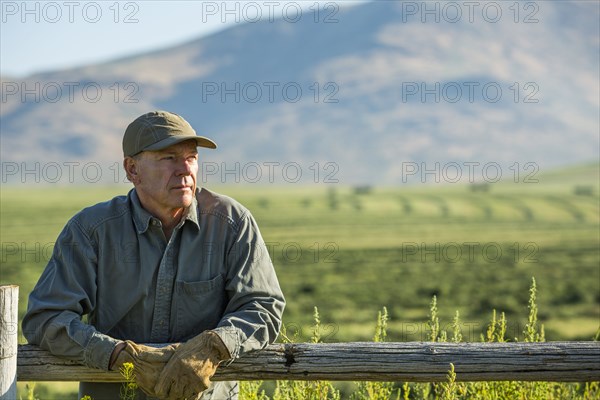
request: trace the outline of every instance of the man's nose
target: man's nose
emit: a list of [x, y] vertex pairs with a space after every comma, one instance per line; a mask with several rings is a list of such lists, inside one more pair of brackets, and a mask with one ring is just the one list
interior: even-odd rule
[[193, 168], [192, 163], [187, 160], [183, 159], [178, 163], [177, 168], [177, 175], [184, 176], [191, 175], [193, 170]]

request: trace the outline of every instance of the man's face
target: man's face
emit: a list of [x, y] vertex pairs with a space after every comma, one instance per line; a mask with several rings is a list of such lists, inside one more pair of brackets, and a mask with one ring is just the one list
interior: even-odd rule
[[134, 160], [135, 168], [135, 175], [132, 180], [143, 206], [153, 213], [164, 213], [190, 206], [196, 189], [196, 180], [198, 169], [198, 155], [195, 141], [185, 141], [159, 151], [144, 151]]

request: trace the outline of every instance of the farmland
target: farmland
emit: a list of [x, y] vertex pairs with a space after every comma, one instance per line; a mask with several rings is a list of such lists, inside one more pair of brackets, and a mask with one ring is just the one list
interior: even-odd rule
[[[466, 185], [411, 186], [400, 188], [357, 188], [329, 185], [314, 187], [285, 187], [225, 186], [212, 189], [232, 196], [247, 206], [257, 219], [288, 301], [285, 320], [298, 328], [310, 324], [313, 307], [318, 306], [325, 321], [332, 324], [332, 340], [355, 340], [369, 337], [373, 319], [380, 307], [387, 306], [390, 313], [390, 337], [399, 340], [418, 340], [421, 333], [417, 323], [424, 321], [431, 296], [437, 295], [441, 315], [449, 318], [459, 309], [464, 321], [472, 321], [474, 330], [487, 318], [492, 309], [506, 312], [508, 317], [523, 316], [531, 277], [537, 278], [540, 294], [541, 321], [545, 323], [549, 339], [588, 339], [597, 330], [600, 307], [598, 168], [592, 166], [577, 172], [579, 178], [595, 187], [592, 195], [575, 195], [569, 174], [556, 173], [533, 184], [498, 183], [491, 185], [488, 192], [474, 192]], [[54, 240], [69, 217], [83, 207], [127, 191], [128, 187], [74, 187], [63, 188], [43, 187], [36, 189], [3, 187], [1, 201], [2, 283], [18, 283], [21, 287], [20, 312], [25, 310], [26, 298], [50, 256]]]
[[[546, 325], [548, 339], [589, 339], [597, 329], [600, 312], [600, 252], [597, 166], [572, 172], [594, 189], [592, 195], [574, 195], [573, 177], [566, 173], [556, 173], [534, 184], [501, 183], [490, 185], [488, 192], [475, 192], [466, 185], [411, 186], [400, 188], [356, 188], [334, 185], [289, 187], [248, 185], [216, 187], [211, 189], [233, 196], [247, 206], [257, 219], [288, 301], [285, 321], [299, 329], [309, 327], [314, 306], [318, 306], [324, 320], [331, 325], [331, 340], [356, 340], [369, 338], [374, 316], [382, 306], [387, 306], [390, 314], [389, 336], [397, 340], [419, 340], [424, 333], [419, 324], [426, 319], [427, 306], [433, 295], [437, 295], [441, 315], [451, 318], [458, 309], [467, 327], [478, 336], [492, 309], [506, 312], [508, 318], [523, 316], [531, 277], [537, 278], [540, 294], [540, 318]], [[128, 187], [92, 187], [40, 188], [36, 190], [6, 187], [1, 191], [2, 283], [18, 283], [21, 287], [20, 312], [25, 310], [27, 293], [31, 290], [51, 254], [53, 243], [68, 218], [83, 207], [127, 191]]]
[[[434, 294], [437, 298], [442, 327], [450, 322], [456, 310], [460, 311], [464, 341], [478, 341], [494, 309], [505, 313], [509, 322], [507, 338], [521, 338], [527, 312], [528, 289], [534, 276], [538, 287], [539, 320], [544, 324], [547, 340], [590, 340], [597, 331], [600, 318], [600, 225], [598, 165], [588, 165], [539, 176], [538, 183], [501, 182], [489, 185], [486, 191], [475, 191], [468, 185], [418, 185], [399, 187], [349, 187], [338, 185], [302, 186], [210, 186], [213, 190], [232, 196], [248, 207], [256, 218], [276, 268], [288, 304], [284, 318], [288, 331], [308, 340], [314, 306], [318, 306], [324, 330], [323, 341], [371, 340], [373, 333], [373, 322], [382, 306], [389, 310], [388, 340], [427, 340], [426, 323], [429, 304]], [[98, 187], [88, 186], [22, 188], [3, 186], [1, 196], [1, 218], [2, 256], [1, 283], [20, 284], [20, 317], [26, 309], [27, 297], [50, 256], [53, 242], [69, 217], [82, 208], [127, 191], [128, 186]], [[576, 195], [576, 186], [588, 189]]]

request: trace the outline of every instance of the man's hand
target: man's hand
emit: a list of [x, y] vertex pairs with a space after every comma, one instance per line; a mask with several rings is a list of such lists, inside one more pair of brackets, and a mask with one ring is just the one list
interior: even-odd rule
[[206, 331], [179, 346], [161, 374], [155, 389], [157, 397], [170, 400], [193, 399], [199, 398], [202, 392], [210, 386], [210, 379], [214, 374], [220, 362], [231, 358], [228, 350], [218, 335], [212, 331]]
[[131, 341], [127, 340], [124, 347], [118, 354], [115, 361], [111, 366], [111, 370], [119, 370], [123, 364], [129, 362], [134, 365], [134, 369], [135, 381], [140, 389], [150, 396], [157, 397], [154, 389], [161, 372], [172, 356], [179, 345], [175, 344], [160, 348], [156, 348], [138, 344]]

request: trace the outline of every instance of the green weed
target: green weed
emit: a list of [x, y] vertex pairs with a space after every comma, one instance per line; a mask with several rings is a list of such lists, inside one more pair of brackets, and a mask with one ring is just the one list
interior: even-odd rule
[[137, 396], [136, 391], [138, 387], [137, 383], [135, 381], [135, 376], [134, 365], [131, 363], [124, 363], [121, 367], [119, 371], [123, 377], [124, 381], [121, 388], [120, 396], [120, 400], [135, 400]]
[[[275, 390], [273, 396], [273, 400], [288, 400], [293, 399], [316, 400], [340, 400], [341, 398], [339, 390], [335, 389], [333, 385], [327, 381], [277, 381]], [[319, 313], [317, 307], [314, 307], [313, 316], [313, 321], [311, 343], [321, 343], [322, 328]], [[284, 331], [282, 335], [284, 343], [293, 343]]]
[[[357, 382], [357, 391], [351, 395], [351, 400], [381, 400], [400, 399], [400, 391], [394, 388], [394, 382], [377, 382], [369, 381], [367, 382]], [[374, 342], [385, 342], [387, 335], [388, 312], [386, 306], [380, 311], [378, 312], [375, 333], [373, 339]], [[394, 391], [396, 394], [394, 397]]]
[[[27, 400], [38, 400], [40, 399], [36, 397], [34, 393], [35, 389], [35, 383], [34, 383], [30, 385], [28, 384], [27, 383], [26, 388], [27, 394], [26, 392], [27, 398], [26, 396]], [[22, 397], [19, 398], [22, 399]]]
[[[464, 400], [468, 399], [495, 400], [510, 400], [514, 399], [533, 400], [590, 400], [600, 398], [600, 382], [578, 383], [501, 381], [495, 382], [458, 382], [454, 364], [450, 363], [446, 381], [438, 383], [378, 382], [356, 382], [356, 390], [346, 396], [351, 400], [425, 399]], [[303, 400], [340, 399], [341, 394], [331, 382], [280, 381], [277, 386], [272, 400]], [[522, 333], [524, 342], [541, 342], [545, 341], [544, 326], [538, 321], [537, 290], [536, 280], [532, 279], [529, 291], [528, 305], [529, 313]], [[485, 332], [481, 337], [481, 342], [507, 342], [506, 333], [507, 322], [504, 311], [498, 320], [495, 308]], [[429, 340], [433, 342], [447, 342], [448, 333], [440, 328], [437, 298], [434, 294], [430, 304], [427, 324]], [[388, 335], [388, 326], [389, 318], [388, 311], [385, 306], [378, 314], [373, 338], [373, 342], [384, 342]], [[270, 400], [264, 392], [259, 392], [261, 382], [253, 383], [244, 382], [243, 386], [252, 390], [243, 390], [239, 400]], [[460, 343], [463, 339], [459, 312], [457, 310], [451, 325], [452, 330], [450, 340], [455, 343]], [[313, 316], [312, 343], [320, 342], [321, 323], [318, 311], [315, 306]], [[284, 328], [282, 335], [283, 342], [292, 342]], [[599, 339], [597, 334], [594, 340]]]

